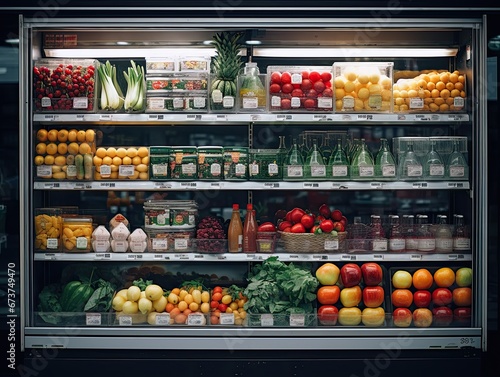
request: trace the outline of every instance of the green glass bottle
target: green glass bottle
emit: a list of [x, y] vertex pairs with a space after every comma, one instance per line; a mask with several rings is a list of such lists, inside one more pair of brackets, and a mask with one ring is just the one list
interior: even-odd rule
[[389, 148], [387, 139], [381, 137], [381, 143], [380, 148], [376, 156], [375, 161], [375, 174], [376, 178], [381, 179], [388, 180], [392, 180], [396, 178], [396, 165], [394, 157], [392, 153]]
[[443, 179], [445, 175], [445, 167], [442, 159], [439, 153], [435, 149], [436, 140], [430, 140], [430, 150], [426, 155], [424, 159], [423, 170], [424, 178], [432, 180], [437, 179]]
[[303, 180], [304, 178], [303, 163], [303, 159], [298, 147], [296, 139], [293, 139], [292, 147], [289, 153], [283, 166], [283, 180]]
[[335, 180], [346, 180], [350, 178], [350, 168], [348, 159], [346, 154], [342, 146], [341, 138], [337, 138], [337, 145], [335, 149], [331, 155], [329, 161], [328, 160], [327, 176], [332, 178]]
[[311, 149], [306, 160], [304, 167], [304, 175], [306, 179], [311, 180], [322, 180], [326, 179], [326, 168], [323, 157], [318, 147], [316, 140], [313, 140], [313, 144]]
[[365, 139], [361, 139], [361, 144], [359, 150], [355, 155], [351, 164], [351, 178], [357, 180], [370, 180], [374, 178], [374, 161], [372, 156], [365, 142]]

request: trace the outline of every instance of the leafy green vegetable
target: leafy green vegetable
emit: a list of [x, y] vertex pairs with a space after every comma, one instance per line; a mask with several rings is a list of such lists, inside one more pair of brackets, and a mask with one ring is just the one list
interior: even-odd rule
[[278, 260], [278, 257], [270, 257], [262, 263], [256, 266], [250, 271], [248, 280], [249, 282], [243, 293], [249, 299], [245, 304], [245, 309], [250, 313], [254, 314], [273, 313], [301, 314], [314, 313], [313, 301], [317, 298], [315, 293], [319, 283], [316, 278], [312, 275], [309, 268], [298, 266], [292, 263], [286, 264]]
[[138, 286], [143, 292], [146, 288], [146, 287], [152, 284], [153, 284], [153, 282], [152, 280], [148, 280], [144, 281], [143, 278], [139, 278], [138, 280], [134, 280], [132, 284], [135, 286]]
[[115, 288], [112, 284], [100, 278], [97, 282], [97, 287], [85, 305], [84, 311], [91, 311], [104, 312], [108, 311], [111, 306], [113, 295]]
[[38, 310], [39, 314], [44, 321], [56, 325], [60, 323], [61, 319], [60, 317], [48, 314], [54, 312], [58, 313], [62, 312], [62, 309], [59, 300], [61, 293], [61, 285], [56, 283], [45, 286], [39, 294], [39, 301]]

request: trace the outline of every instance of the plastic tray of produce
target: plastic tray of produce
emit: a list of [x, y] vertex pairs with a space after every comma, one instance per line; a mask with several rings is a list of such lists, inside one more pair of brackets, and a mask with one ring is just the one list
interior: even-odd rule
[[206, 94], [208, 86], [208, 80], [206, 75], [200, 75], [200, 77], [152, 77], [148, 77], [146, 80], [146, 88], [148, 93], [167, 92], [198, 92]]
[[94, 112], [97, 105], [95, 91], [97, 87], [98, 77], [96, 70], [99, 63], [97, 60], [89, 59], [67, 59], [47, 58], [34, 61], [33, 66], [33, 103], [35, 112], [48, 112], [85, 113]]
[[333, 108], [332, 71], [332, 66], [268, 66], [267, 71], [268, 97], [268, 107], [270, 112], [296, 112], [313, 111], [332, 112]]
[[393, 94], [392, 90], [393, 80], [393, 62], [342, 62], [333, 64], [333, 71], [335, 106], [335, 112], [351, 112], [355, 113], [372, 112], [376, 112], [389, 113], [393, 111]]
[[456, 267], [444, 266], [436, 267], [422, 266], [420, 267], [391, 267], [389, 270], [391, 282], [391, 288], [390, 309], [393, 313], [392, 326], [397, 327], [418, 327], [422, 328], [433, 327], [471, 327], [472, 291], [471, 287], [473, 282], [472, 269], [466, 266]]
[[150, 160], [149, 153], [149, 148], [142, 146], [137, 147], [129, 146], [112, 146], [108, 147], [101, 147], [97, 149], [93, 160], [95, 168], [94, 179], [99, 180], [149, 180], [149, 164]]
[[446, 70], [427, 70], [425, 71], [399, 71], [394, 73], [395, 79], [395, 83], [393, 87], [394, 105], [394, 112], [399, 113], [426, 112], [446, 113], [447, 112], [464, 112], [466, 109], [466, 102], [467, 98], [466, 89], [466, 75], [458, 71], [451, 72]]

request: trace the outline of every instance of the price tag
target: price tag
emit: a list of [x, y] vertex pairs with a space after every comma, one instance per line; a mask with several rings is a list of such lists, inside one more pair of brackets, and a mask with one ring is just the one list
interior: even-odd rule
[[[293, 116], [289, 114], [279, 114], [277, 115], [276, 116], [276, 120], [279, 121], [293, 120]], [[281, 105], [281, 102], [280, 103]]]
[[73, 108], [76, 109], [87, 109], [88, 107], [88, 97], [74, 97], [73, 100]]
[[277, 182], [267, 182], [263, 184], [263, 187], [266, 189], [279, 188], [280, 186], [281, 185]]
[[299, 259], [299, 255], [293, 254], [288, 257], [291, 259], [297, 259], [298, 260]]
[[181, 188], [190, 189], [195, 188], [197, 187], [197, 183], [195, 182], [181, 182], [180, 186]]
[[290, 326], [297, 327], [301, 327], [305, 326], [305, 315], [301, 314], [292, 314], [291, 313], [289, 322]]
[[[217, 121], [227, 121], [227, 115], [217, 115], [216, 118]], [[234, 107], [232, 106], [227, 106], [230, 107]]]
[[383, 184], [379, 182], [371, 182], [370, 185], [371, 188], [379, 189], [383, 187]]
[[410, 256], [410, 260], [411, 260], [414, 261], [412, 260], [420, 261], [422, 259], [422, 255], [420, 254], [411, 254]]
[[57, 249], [59, 244], [59, 239], [57, 238], [47, 238], [47, 249], [53, 250], [51, 249]]
[[172, 187], [173, 186], [169, 183], [159, 182], [155, 182], [154, 184], [155, 188], [162, 189], [171, 189]]
[[341, 257], [341, 260], [352, 261], [352, 260], [356, 260], [356, 256], [352, 255], [343, 254]]
[[166, 325], [170, 325], [170, 314], [168, 313], [158, 313], [155, 318], [155, 325], [166, 326]]
[[133, 165], [120, 165], [119, 168], [119, 174], [120, 176], [129, 177], [134, 175], [135, 170], [135, 166]]
[[101, 324], [101, 314], [99, 313], [86, 313], [86, 325], [89, 326], [100, 326]]
[[101, 114], [99, 118], [100, 121], [111, 121], [112, 119], [112, 115], [110, 114]]
[[187, 325], [192, 326], [197, 326], [204, 325], [206, 322], [206, 320], [203, 314], [201, 313], [192, 313], [188, 315], [187, 324]]
[[109, 253], [95, 253], [94, 259], [98, 260], [102, 260], [111, 259], [111, 254]]
[[325, 250], [338, 250], [339, 248], [339, 241], [338, 239], [335, 239], [331, 240], [325, 240], [324, 247]]
[[194, 257], [194, 259], [203, 259], [206, 257], [202, 254], [195, 254]]
[[459, 258], [458, 254], [449, 254], [448, 257], [449, 260], [455, 260], [459, 259]]
[[[104, 188], [113, 188], [115, 187], [115, 183], [113, 182], [100, 182], [99, 185], [99, 187]], [[102, 165], [101, 168], [102, 170], [102, 167], [105, 165]]]
[[303, 188], [305, 189], [318, 188], [320, 187], [319, 183], [303, 183]]
[[[201, 114], [189, 114], [186, 116], [186, 120], [191, 121], [195, 120], [196, 121], [202, 120], [202, 118]], [[201, 105], [200, 107], [202, 107]], [[196, 98], [195, 99], [196, 101]]]
[[464, 187], [464, 183], [462, 182], [449, 182], [448, 185], [449, 188], [462, 188]]
[[154, 254], [153, 257], [154, 260], [160, 260], [164, 259], [164, 255], [160, 254]]
[[384, 258], [385, 257], [381, 254], [374, 254], [373, 256], [374, 260], [383, 260]]
[[373, 115], [371, 114], [358, 114], [357, 116], [357, 120], [360, 121], [366, 121], [373, 120]]
[[232, 313], [220, 313], [220, 324], [223, 325], [234, 325], [234, 314]]
[[53, 253], [45, 253], [45, 259], [48, 260], [55, 260], [56, 258], [55, 254]]
[[[36, 173], [37, 177], [46, 178], [51, 178], [52, 176], [52, 166], [50, 165], [38, 165], [36, 169]], [[53, 185], [47, 188], [52, 188], [54, 184], [50, 184]], [[47, 183], [46, 186], [48, 185]]]
[[342, 121], [351, 121], [352, 119], [351, 115], [345, 114], [343, 114], [342, 117]]
[[120, 315], [119, 318], [119, 325], [122, 326], [131, 326], [133, 323], [132, 316], [128, 316]]
[[179, 260], [189, 260], [190, 258], [189, 254], [176, 254], [173, 256]]
[[413, 188], [425, 188], [429, 185], [425, 182], [417, 182], [412, 184]]
[[76, 116], [76, 120], [79, 121], [84, 121], [85, 119], [85, 115], [83, 114], [77, 114]]
[[273, 326], [274, 322], [274, 318], [272, 314], [263, 314], [260, 316], [260, 320], [261, 326]]
[[427, 121], [431, 120], [429, 119], [431, 118], [426, 115], [419, 114], [421, 115], [415, 115], [416, 120]]
[[128, 254], [127, 256], [127, 260], [136, 260], [138, 256], [137, 254]]
[[223, 260], [227, 259], [226, 256], [222, 255], [218, 255], [217, 258], [219, 260]]
[[325, 115], [313, 115], [313, 121], [325, 121], [327, 120], [327, 116]]
[[214, 182], [210, 183], [210, 188], [213, 189], [221, 189], [223, 186], [224, 185], [220, 182]]

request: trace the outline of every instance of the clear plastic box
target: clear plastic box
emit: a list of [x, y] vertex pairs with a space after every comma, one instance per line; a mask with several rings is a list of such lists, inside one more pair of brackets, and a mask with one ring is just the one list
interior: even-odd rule
[[372, 112], [391, 113], [393, 110], [393, 62], [342, 62], [333, 64], [335, 108], [335, 112], [348, 112], [357, 113]]
[[61, 216], [61, 208], [37, 208], [35, 211], [35, 217], [34, 222], [35, 234], [34, 247], [35, 251], [56, 252], [61, 250], [61, 237], [63, 229], [63, 219]]
[[267, 71], [268, 103], [268, 108], [270, 112], [299, 112], [312, 111], [333, 112], [332, 72], [332, 66], [268, 66]]
[[249, 152], [250, 157], [248, 167], [250, 180], [278, 180], [282, 179], [282, 163], [280, 153], [279, 155], [280, 150], [276, 149], [250, 149]]
[[134, 147], [128, 147], [118, 146], [116, 147], [101, 147], [96, 150], [94, 161], [95, 170], [94, 175], [94, 180], [149, 180], [149, 162], [150, 164], [149, 148], [144, 146]]
[[46, 58], [37, 60], [33, 62], [33, 107], [35, 112], [91, 113], [96, 111], [97, 103], [95, 92], [98, 87], [98, 75], [96, 71], [99, 63], [96, 59], [68, 59]]

